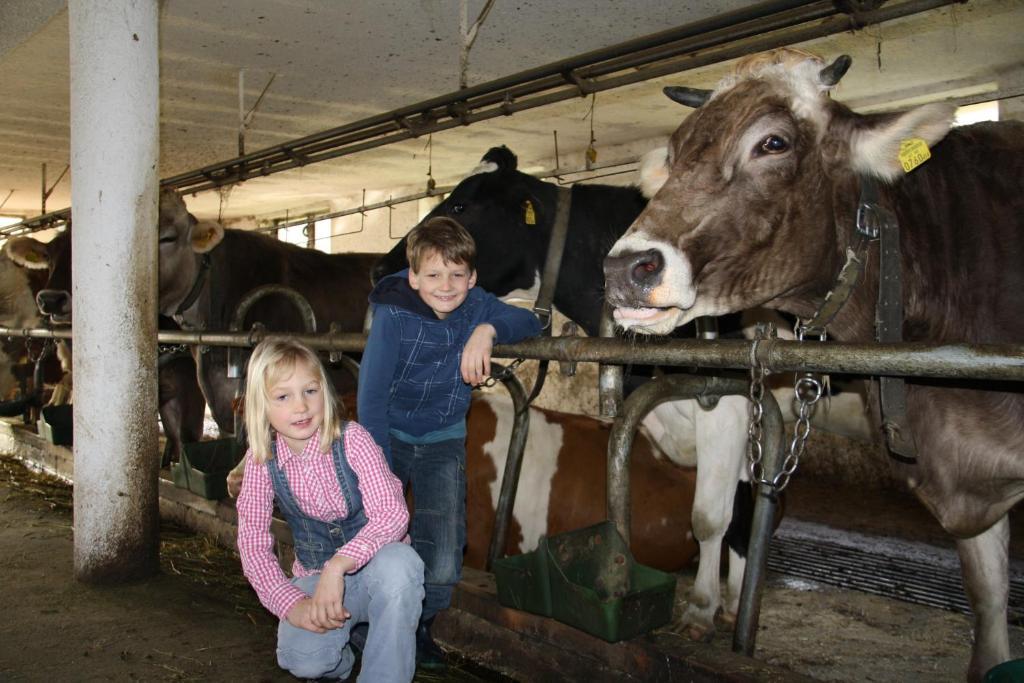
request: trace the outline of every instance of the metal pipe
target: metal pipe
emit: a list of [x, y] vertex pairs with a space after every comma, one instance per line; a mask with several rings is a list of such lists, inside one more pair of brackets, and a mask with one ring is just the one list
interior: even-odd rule
[[[828, 374], [859, 374], [895, 376], [1024, 381], [1024, 344], [990, 344], [983, 345], [910, 343], [890, 344], [765, 340], [758, 345], [756, 359], [772, 372], [814, 372]], [[638, 363], [669, 366], [746, 369], [750, 367], [753, 342], [744, 340], [680, 340], [665, 338], [648, 339], [560, 338], [533, 338], [517, 344], [495, 346], [492, 356], [496, 358], [519, 358], [618, 364]], [[159, 343], [249, 347], [266, 338], [298, 340], [316, 350], [364, 351], [367, 336], [358, 333], [312, 334], [277, 332], [232, 333], [203, 331], [195, 332], [160, 330], [158, 334]], [[0, 327], [0, 336], [36, 338], [72, 338], [70, 329], [35, 329]]]
[[[613, 365], [601, 363], [599, 367], [599, 414], [603, 417], [616, 417], [621, 413], [623, 399], [624, 369], [622, 365]], [[603, 308], [602, 315], [599, 325], [599, 337], [606, 338], [613, 338], [615, 329], [610, 308], [606, 303]]]
[[[514, 410], [514, 419], [500, 491], [496, 509], [494, 526], [485, 569], [490, 572], [494, 561], [503, 555], [506, 544], [508, 530], [514, 509], [514, 505], [522, 466], [522, 461], [529, 430], [529, 407], [526, 393], [517, 376], [511, 374], [501, 379], [513, 400]], [[505, 368], [500, 364], [492, 363], [493, 372], [497, 373]]]
[[[240, 330], [250, 308], [258, 301], [268, 296], [279, 295], [290, 301], [298, 310], [308, 333], [315, 334], [317, 329], [316, 316], [307, 299], [292, 288], [282, 285], [264, 285], [248, 292], [238, 304], [228, 328], [234, 331]], [[235, 390], [235, 405], [239, 405], [245, 390], [245, 381], [241, 358], [244, 355], [233, 346], [228, 348], [227, 369], [227, 377], [239, 380]], [[243, 433], [244, 423], [243, 416], [234, 410], [234, 433], [237, 439]]]
[[[256, 302], [268, 296], [278, 295], [287, 299], [297, 308], [305, 326], [307, 333], [315, 334], [317, 330], [316, 316], [311, 306], [306, 298], [292, 288], [282, 285], [265, 285], [252, 290], [238, 303], [228, 328], [233, 332], [240, 331], [249, 310]], [[241, 366], [240, 354], [232, 350], [237, 347], [229, 347], [227, 377], [236, 379], [242, 377], [244, 373]]]
[[[778, 495], [769, 484], [759, 484], [756, 489], [755, 505], [744, 576], [733, 639], [733, 650], [752, 657], [754, 653], [768, 553], [778, 504]], [[773, 394], [765, 391], [763, 401], [763, 433], [766, 442], [762, 462], [766, 480], [771, 481], [781, 471], [784, 454], [784, 427], [781, 411]]]
[[670, 400], [737, 394], [746, 395], [749, 384], [743, 380], [693, 375], [667, 375], [646, 383], [636, 390], [624, 402], [622, 412], [615, 421], [609, 438], [607, 476], [607, 515], [627, 543], [630, 539], [630, 525], [631, 519], [630, 498], [629, 457], [636, 429], [643, 418], [652, 408], [661, 403]]

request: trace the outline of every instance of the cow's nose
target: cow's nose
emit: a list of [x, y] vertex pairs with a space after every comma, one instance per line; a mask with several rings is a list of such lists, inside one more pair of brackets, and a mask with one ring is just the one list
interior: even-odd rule
[[44, 315], [66, 315], [70, 313], [71, 309], [71, 299], [69, 293], [63, 290], [57, 290], [45, 289], [39, 291], [36, 296], [37, 305], [40, 311]]
[[627, 252], [618, 256], [610, 256], [606, 258], [604, 266], [606, 277], [609, 281], [617, 279], [639, 287], [650, 287], [660, 282], [664, 266], [664, 258], [660, 251], [655, 248], [640, 252]]

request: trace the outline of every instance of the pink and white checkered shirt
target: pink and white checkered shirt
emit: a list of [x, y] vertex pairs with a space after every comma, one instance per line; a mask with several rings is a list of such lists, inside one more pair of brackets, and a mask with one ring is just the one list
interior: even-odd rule
[[[238, 521], [237, 543], [244, 573], [264, 606], [281, 619], [306, 595], [290, 583], [273, 551], [273, 539], [270, 529], [274, 500], [274, 491], [268, 468], [272, 463], [257, 463], [247, 451], [242, 487], [236, 502]], [[391, 472], [380, 449], [366, 430], [355, 422], [348, 421], [342, 435], [347, 459], [358, 478], [367, 523], [357, 535], [336, 552], [356, 561], [356, 570], [365, 565], [382, 546], [404, 539], [408, 525], [409, 516], [400, 481]], [[331, 451], [320, 453], [320, 434], [319, 429], [307, 443], [301, 454], [296, 455], [281, 436], [276, 437], [277, 457], [300, 508], [309, 517], [325, 521], [344, 519], [347, 515], [347, 507], [336, 476]], [[291, 570], [296, 577], [316, 573], [308, 571], [296, 559]]]

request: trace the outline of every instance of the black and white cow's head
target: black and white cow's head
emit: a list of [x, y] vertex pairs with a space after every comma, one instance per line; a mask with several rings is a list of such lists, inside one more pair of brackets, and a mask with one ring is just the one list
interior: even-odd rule
[[[462, 224], [474, 238], [477, 246], [478, 285], [497, 296], [506, 297], [528, 292], [536, 292], [548, 235], [544, 229], [552, 220], [549, 197], [552, 191], [547, 184], [517, 170], [517, 157], [505, 146], [490, 149], [483, 157], [477, 168], [454, 188], [447, 198], [431, 211], [419, 225], [437, 216], [450, 217]], [[374, 282], [387, 275], [407, 267], [406, 240], [402, 240], [377, 263], [372, 272]]]

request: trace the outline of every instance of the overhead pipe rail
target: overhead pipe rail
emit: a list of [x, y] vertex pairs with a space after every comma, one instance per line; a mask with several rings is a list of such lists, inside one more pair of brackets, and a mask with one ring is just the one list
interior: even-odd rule
[[[196, 193], [406, 140], [668, 75], [763, 51], [851, 30], [955, 4], [961, 0], [834, 0], [772, 0], [521, 72], [364, 119], [164, 179], [161, 184], [184, 193]], [[22, 234], [68, 220], [70, 208], [20, 222], [0, 230], [0, 236]]]

